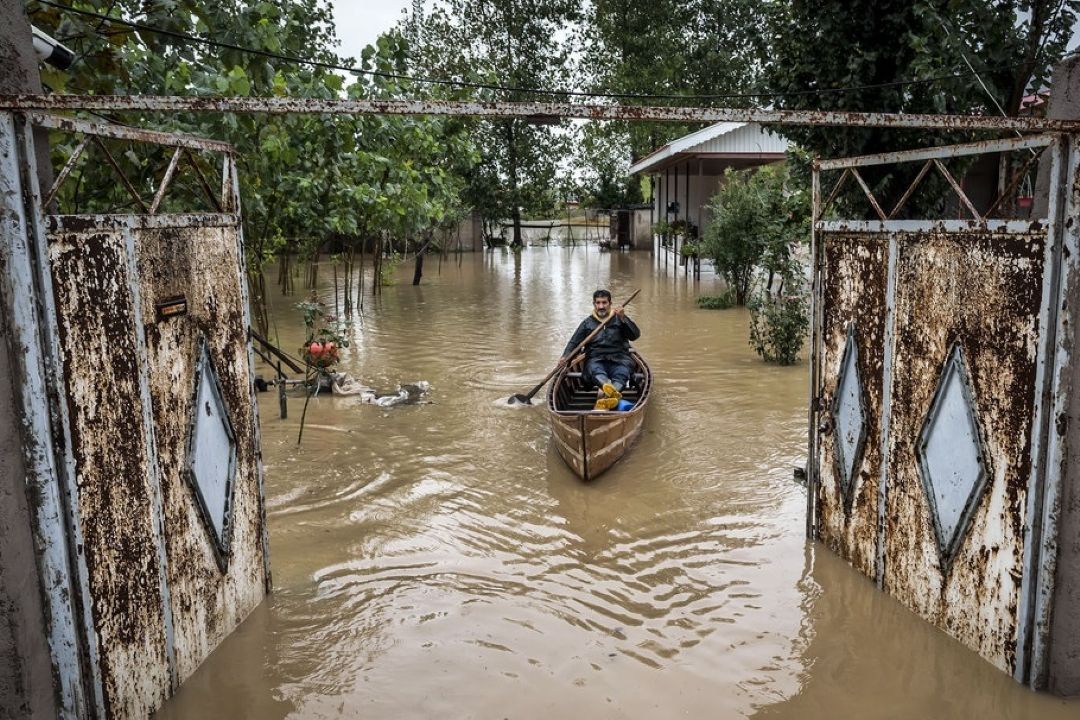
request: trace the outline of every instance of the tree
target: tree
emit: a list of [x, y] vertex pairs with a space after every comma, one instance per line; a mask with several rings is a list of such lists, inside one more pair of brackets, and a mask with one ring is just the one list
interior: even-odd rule
[[747, 305], [751, 311], [750, 343], [765, 361], [789, 364], [795, 362], [805, 339], [809, 304], [804, 267], [795, 250], [808, 244], [810, 225], [810, 198], [806, 186], [790, 176], [787, 164], [777, 164], [754, 170], [727, 171], [721, 188], [709, 204], [715, 220], [707, 229], [702, 245], [703, 253], [713, 258], [717, 269], [727, 282], [736, 304]]
[[[466, 168], [476, 159], [459, 120], [423, 118], [181, 113], [161, 114], [127, 113], [123, 121], [146, 127], [187, 132], [226, 140], [235, 147], [239, 166], [245, 237], [256, 307], [264, 293], [263, 264], [274, 256], [314, 257], [329, 239], [360, 249], [372, 233], [404, 240], [444, 221], [459, 203], [460, 181], [444, 168], [452, 165]], [[328, 69], [202, 43], [31, 3], [34, 19], [73, 46], [80, 59], [68, 74], [45, 73], [45, 80], [59, 91], [100, 94], [246, 95], [333, 98], [345, 94], [345, 77]], [[72, 6], [152, 27], [264, 52], [308, 58], [330, 64], [352, 64], [333, 54], [334, 26], [329, 7], [318, 0], [264, 0], [253, 4], [231, 0], [211, 3], [199, 0], [89, 1]], [[400, 97], [411, 92], [409, 85], [391, 76], [405, 71], [406, 43], [400, 35], [389, 34], [365, 50], [357, 63], [362, 71], [347, 90], [350, 97]], [[114, 211], [131, 204], [104, 163], [83, 162], [61, 200], [79, 212]], [[152, 192], [154, 178], [161, 177], [170, 155], [158, 149], [132, 149], [116, 143], [115, 157], [142, 193]], [[202, 190], [178, 178], [165, 209], [189, 209]], [[57, 144], [56, 162], [67, 160], [75, 146]], [[212, 182], [213, 168], [201, 161]]]
[[[572, 58], [564, 27], [576, 20], [579, 4], [571, 0], [451, 0], [426, 11], [422, 2], [415, 2], [401, 29], [410, 44], [411, 64], [414, 74], [442, 80], [460, 80], [473, 84], [470, 88], [430, 89], [426, 92], [485, 101], [521, 101], [553, 98], [534, 90], [559, 91], [569, 86]], [[547, 210], [552, 202], [550, 189], [557, 184], [558, 162], [564, 151], [565, 134], [545, 124], [540, 125], [517, 119], [476, 122], [472, 130], [479, 152], [479, 160], [468, 176], [463, 195], [490, 225], [509, 216], [513, 225], [513, 246], [521, 247], [521, 212]]]
[[[1016, 114], [1024, 93], [1041, 88], [1055, 61], [1061, 57], [1076, 21], [1080, 0], [874, 0], [829, 3], [818, 0], [794, 0], [767, 5], [772, 57], [784, 60], [765, 65], [765, 78], [770, 90], [779, 93], [774, 102], [781, 108], [891, 112], [895, 113]], [[782, 134], [813, 154], [833, 156], [854, 155], [972, 139], [968, 132], [894, 130], [879, 128], [807, 127], [783, 129]], [[919, 168], [887, 166], [867, 169], [863, 177], [890, 208]], [[836, 93], [834, 88], [860, 88]], [[933, 78], [925, 83], [904, 81]]]
[[[693, 96], [740, 95], [754, 90], [764, 59], [765, 42], [757, 3], [746, 0], [657, 0], [632, 4], [616, 0], [597, 0], [588, 5], [579, 40], [583, 52], [582, 83], [592, 92], [624, 95], [618, 101], [623, 104], [699, 106], [711, 102], [729, 106], [750, 105], [750, 98], [717, 98], [714, 102]], [[701, 127], [696, 125], [614, 122], [586, 127], [582, 153], [586, 165], [604, 168], [598, 174], [621, 186], [630, 163], [669, 141]], [[604, 141], [589, 141], [590, 136]]]
[[721, 189], [710, 201], [709, 207], [713, 220], [706, 230], [701, 248], [703, 255], [713, 258], [716, 270], [720, 273], [734, 293], [736, 305], [745, 305], [748, 298], [754, 271], [765, 253], [766, 248], [775, 245], [783, 227], [775, 185], [779, 180], [779, 175], [769, 167], [757, 172], [727, 170]]

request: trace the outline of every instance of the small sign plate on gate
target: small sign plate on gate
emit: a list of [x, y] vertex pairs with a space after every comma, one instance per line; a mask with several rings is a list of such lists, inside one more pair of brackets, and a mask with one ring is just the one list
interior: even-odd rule
[[180, 295], [161, 302], [156, 305], [156, 313], [158, 322], [174, 317], [186, 315], [188, 310], [186, 296]]

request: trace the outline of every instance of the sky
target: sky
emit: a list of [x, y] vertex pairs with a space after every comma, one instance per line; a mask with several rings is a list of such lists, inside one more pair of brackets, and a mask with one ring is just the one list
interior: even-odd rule
[[339, 54], [348, 57], [359, 58], [362, 49], [367, 45], [373, 44], [379, 35], [388, 30], [400, 19], [403, 8], [411, 6], [411, 0], [331, 0], [340, 44]]

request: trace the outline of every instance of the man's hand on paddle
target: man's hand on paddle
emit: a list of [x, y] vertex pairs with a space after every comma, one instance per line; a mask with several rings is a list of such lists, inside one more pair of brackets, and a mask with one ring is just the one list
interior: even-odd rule
[[621, 305], [613, 308], [613, 312], [620, 320], [625, 318], [625, 308]]
[[562, 356], [557, 360], [557, 365], [558, 367], [562, 367], [566, 365], [568, 361], [568, 357], [566, 356]]

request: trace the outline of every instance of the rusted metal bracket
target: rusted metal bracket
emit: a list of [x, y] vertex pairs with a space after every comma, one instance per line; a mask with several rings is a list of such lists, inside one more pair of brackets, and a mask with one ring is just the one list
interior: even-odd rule
[[982, 217], [959, 184], [948, 171], [940, 159], [935, 158], [932, 162], [952, 188], [957, 196], [966, 207], [974, 219], [982, 219]]
[[885, 214], [873, 193], [856, 169], [852, 168], [848, 170], [855, 179], [861, 188], [879, 217], [883, 221], [887, 219]]
[[177, 148], [171, 157], [170, 162], [159, 186], [149, 210], [149, 214], [155, 214], [162, 201], [176, 170], [182, 150], [181, 148]]
[[129, 193], [136, 202], [142, 208], [143, 212], [148, 212], [149, 209], [139, 194], [125, 174], [111, 153], [98, 136], [94, 136], [92, 140], [95, 144], [105, 155], [108, 162], [120, 178], [123, 184]]
[[43, 209], [48, 209], [56, 197], [61, 186], [64, 182], [85, 150], [91, 139], [90, 137], [84, 137], [72, 154], [56, 178], [46, 197], [43, 201]]
[[218, 197], [216, 197], [209, 184], [204, 174], [189, 150], [185, 148], [183, 151], [188, 165], [193, 168], [199, 180], [201, 186], [207, 197], [218, 212], [222, 212], [222, 206]]
[[923, 179], [931, 167], [933, 162], [932, 160], [928, 160], [922, 167], [919, 172], [905, 192], [897, 202], [893, 209], [889, 214], [887, 219], [893, 219], [910, 198], [919, 184]]
[[224, 142], [187, 135], [130, 127], [108, 122], [92, 122], [73, 117], [63, 116], [37, 112], [28, 112], [27, 119], [36, 126], [67, 132], [82, 133], [99, 136], [150, 143], [172, 147], [183, 147], [202, 151], [221, 152], [232, 152], [232, 146]]
[[838, 195], [844, 184], [851, 173], [850, 168], [845, 168], [837, 182], [834, 186], [826, 200], [815, 213], [815, 220], [820, 220], [824, 214], [834, 201]]
[[[127, 191], [145, 214], [154, 215], [158, 212], [182, 162], [190, 166], [213, 209], [220, 214], [230, 198], [231, 188], [228, 175], [223, 175], [220, 195], [214, 191], [198, 161], [196, 153], [219, 152], [228, 157], [234, 151], [228, 143], [113, 124], [92, 122], [74, 118], [32, 112], [25, 115], [31, 125], [59, 131], [80, 134], [84, 136], [66, 162], [43, 200], [43, 208], [49, 208], [58, 197], [60, 189], [80, 160], [85, 156], [87, 146], [92, 143], [99, 148]], [[104, 143], [102, 138], [160, 145], [175, 148], [169, 164], [149, 206], [145, 202]]]
[[[935, 147], [826, 160], [819, 160], [816, 164], [817, 170], [844, 170], [842, 174], [826, 200], [814, 209], [815, 222], [820, 221], [839, 193], [849, 173], [853, 175], [872, 205], [880, 220], [892, 222], [906, 204], [932, 167], [938, 170], [975, 221], [988, 221], [991, 216], [1011, 194], [1046, 147], [1058, 142], [1059, 134], [1046, 133], [1039, 135], [1015, 138], [990, 140], [940, 147]], [[1005, 153], [1028, 149], [1032, 153], [1026, 163], [994, 201], [986, 213], [981, 215], [963, 189], [941, 161], [945, 159], [993, 153]], [[889, 213], [885, 214], [856, 168], [922, 161], [923, 166]]]
[[[1053, 131], [1038, 135], [994, 140], [989, 140], [938, 147], [932, 147], [851, 157], [819, 160], [818, 164], [821, 170], [835, 170], [847, 168], [931, 160], [937, 158], [949, 158], [1045, 147], [1057, 142], [1057, 136]], [[1070, 128], [1064, 131], [1070, 132], [1075, 131]]]

